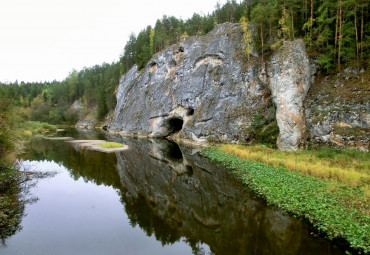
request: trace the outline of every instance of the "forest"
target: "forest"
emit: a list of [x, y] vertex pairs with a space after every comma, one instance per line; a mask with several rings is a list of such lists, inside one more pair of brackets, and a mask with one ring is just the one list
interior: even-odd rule
[[[147, 26], [137, 34], [131, 33], [117, 61], [110, 63], [103, 63], [77, 70], [73, 69], [63, 81], [46, 81], [34, 82], [28, 81], [0, 82], [0, 231], [2, 240], [16, 232], [21, 220], [24, 209], [20, 202], [21, 183], [24, 179], [14, 165], [16, 157], [14, 151], [22, 150], [25, 136], [32, 137], [31, 126], [35, 129], [42, 128], [47, 131], [56, 130], [56, 126], [47, 124], [74, 125], [78, 120], [88, 116], [102, 122], [112, 114], [116, 105], [116, 93], [118, 88], [120, 77], [136, 64], [141, 71], [154, 55], [177, 43], [184, 37], [205, 35], [218, 25], [226, 22], [239, 23], [245, 46], [245, 53], [248, 57], [253, 47], [258, 53], [263, 63], [284, 41], [299, 38], [304, 40], [310, 58], [317, 66], [320, 73], [326, 76], [344, 77], [339, 74], [346, 70], [357, 73], [370, 67], [370, 0], [229, 0], [224, 4], [217, 3], [214, 10], [206, 14], [194, 14], [188, 19], [184, 20], [171, 16], [163, 16], [156, 21], [154, 26]], [[367, 196], [362, 194], [361, 188], [366, 186], [366, 179], [362, 177], [363, 172], [358, 173], [360, 186], [345, 186], [339, 183], [334, 185], [331, 179], [334, 171], [330, 170], [328, 186], [316, 191], [318, 184], [310, 177], [305, 177], [300, 173], [296, 183], [290, 181], [294, 171], [276, 171], [272, 166], [254, 167], [255, 162], [250, 161], [248, 166], [228, 154], [211, 148], [204, 150], [205, 155], [212, 159], [227, 162], [226, 168], [232, 166], [240, 177], [243, 169], [258, 169], [252, 178], [245, 178], [244, 184], [252, 187], [257, 193], [264, 189], [267, 201], [295, 214], [307, 217], [314, 225], [323, 222], [320, 231], [327, 231], [329, 238], [340, 236], [344, 233], [350, 233], [352, 247], [367, 248], [361, 242], [368, 239], [360, 223], [351, 228], [347, 227], [354, 222], [353, 217], [368, 219], [368, 211], [364, 212]], [[346, 162], [338, 172], [347, 178], [346, 171], [355, 164], [335, 150], [324, 150], [313, 160], [302, 152], [302, 158], [307, 158], [308, 165], [315, 161], [329, 161]], [[250, 180], [265, 180], [267, 176], [274, 177], [268, 186], [246, 183]], [[356, 162], [361, 160], [368, 164], [365, 153], [345, 151], [344, 154], [354, 154]], [[353, 204], [361, 209], [359, 214], [347, 210]], [[77, 101], [82, 108], [78, 114], [72, 107]], [[312, 206], [314, 214], [304, 213], [308, 205]], [[333, 201], [332, 210], [325, 207], [329, 201]], [[286, 190], [290, 190], [293, 183], [294, 193], [287, 195]], [[287, 158], [278, 154], [277, 157], [289, 163]], [[353, 181], [352, 172], [348, 171], [349, 180]], [[295, 163], [305, 161], [294, 159]], [[12, 189], [10, 196], [5, 193]], [[15, 209], [15, 203], [20, 204]], [[339, 222], [337, 216], [341, 217]]]
[[325, 74], [334, 74], [341, 71], [347, 66], [358, 69], [369, 67], [370, 31], [370, 18], [369, 1], [365, 0], [249, 0], [238, 2], [234, 0], [229, 0], [223, 5], [217, 3], [214, 10], [207, 15], [194, 14], [191, 18], [184, 20], [171, 16], [164, 16], [156, 21], [154, 27], [148, 26], [136, 35], [132, 33], [123, 49], [118, 61], [109, 64], [105, 63], [85, 68], [79, 71], [74, 70], [62, 81], [40, 82], [16, 82], [4, 84], [0, 82], [1, 100], [5, 102], [5, 98], [15, 106], [19, 115], [26, 120], [42, 121], [54, 124], [67, 123], [72, 124], [76, 122], [78, 117], [69, 107], [78, 99], [84, 106], [84, 114], [93, 113], [98, 121], [103, 120], [107, 113], [112, 112], [116, 104], [115, 93], [121, 76], [136, 64], [140, 70], [144, 68], [149, 59], [155, 54], [178, 42], [181, 37], [204, 35], [210, 31], [218, 24], [226, 22], [242, 23], [242, 30], [249, 36], [244, 37], [247, 47], [246, 54], [251, 43], [259, 51], [262, 58], [270, 54], [285, 40], [291, 40], [297, 38], [304, 38], [310, 56]]

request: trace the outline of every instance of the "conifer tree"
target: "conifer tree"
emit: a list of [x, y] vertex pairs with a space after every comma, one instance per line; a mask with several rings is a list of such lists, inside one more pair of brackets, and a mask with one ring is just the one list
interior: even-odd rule
[[264, 57], [264, 28], [266, 20], [265, 16], [266, 12], [266, 7], [259, 3], [252, 9], [251, 14], [251, 21], [259, 26], [260, 33], [259, 33], [261, 45], [262, 57], [262, 61]]

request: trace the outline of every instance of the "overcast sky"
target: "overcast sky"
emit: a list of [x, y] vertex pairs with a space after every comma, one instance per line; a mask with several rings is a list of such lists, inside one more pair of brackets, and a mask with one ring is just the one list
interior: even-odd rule
[[[154, 26], [156, 20], [165, 14], [185, 19], [191, 17], [194, 12], [207, 14], [214, 10], [217, 0], [104, 0], [0, 0], [0, 82], [26, 81], [42, 81], [63, 80], [73, 68], [77, 70], [105, 62], [117, 61], [131, 32], [137, 34], [148, 25]], [[227, 0], [220, 0], [221, 5]]]

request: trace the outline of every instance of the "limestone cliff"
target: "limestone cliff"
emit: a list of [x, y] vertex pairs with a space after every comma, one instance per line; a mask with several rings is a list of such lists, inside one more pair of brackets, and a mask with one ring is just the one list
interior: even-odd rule
[[[266, 133], [277, 123], [279, 130], [277, 145], [281, 150], [295, 150], [305, 144], [308, 137], [311, 141], [317, 140], [313, 135], [319, 127], [312, 125], [312, 112], [315, 112], [315, 104], [305, 98], [310, 88], [315, 70], [309, 61], [303, 41], [299, 40], [287, 42], [264, 63], [254, 51], [249, 61], [243, 52], [245, 46], [243, 42], [243, 34], [239, 24], [226, 23], [218, 26], [206, 36], [182, 38], [180, 42], [155, 55], [142, 71], [135, 66], [121, 78], [117, 94], [117, 104], [113, 120], [110, 124], [110, 130], [125, 135], [135, 135], [149, 137], [172, 137], [196, 142], [247, 143], [255, 138], [253, 131], [256, 127]], [[368, 139], [361, 147], [368, 146]]]
[[139, 72], [135, 66], [122, 78], [117, 94], [117, 105], [111, 129], [125, 133], [134, 133], [140, 135], [155, 137], [164, 137], [178, 131], [178, 137], [202, 142], [210, 141], [223, 142], [244, 142], [249, 136], [248, 127], [252, 124], [254, 116], [258, 113], [269, 118], [274, 118], [274, 110], [268, 86], [259, 62], [246, 63], [243, 52], [242, 33], [239, 24], [229, 24], [219, 25], [210, 33], [202, 37], [193, 37], [185, 38], [178, 44], [170, 47], [164, 51], [157, 54], [151, 59], [145, 69]]
[[306, 140], [305, 133], [306, 129], [305, 116], [303, 110], [303, 102], [310, 87], [311, 81], [311, 70], [308, 57], [303, 43], [300, 39], [292, 42], [285, 42], [278, 52], [273, 55], [271, 59], [270, 70], [270, 88], [272, 92], [273, 99], [277, 109], [276, 116], [280, 132], [277, 141], [278, 149], [285, 150], [297, 150], [300, 145], [304, 144]]

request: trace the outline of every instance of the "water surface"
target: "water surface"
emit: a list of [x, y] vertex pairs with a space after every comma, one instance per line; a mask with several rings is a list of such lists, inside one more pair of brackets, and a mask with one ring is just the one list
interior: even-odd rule
[[[111, 136], [107, 139], [125, 143], [130, 146], [130, 150], [113, 153], [105, 153], [86, 150], [63, 141], [47, 140], [40, 138], [34, 139], [22, 157], [22, 167], [28, 171], [54, 171], [58, 173], [53, 177], [39, 180], [37, 186], [31, 190], [33, 195], [40, 199], [35, 203], [27, 205], [21, 231], [6, 240], [6, 246], [0, 249], [0, 254], [249, 254], [344, 254], [342, 250], [328, 240], [311, 236], [312, 230], [305, 223], [286, 214], [282, 211], [268, 206], [261, 200], [257, 198], [223, 168], [210, 162], [199, 154], [198, 150], [181, 146], [166, 140], [144, 140], [121, 138]], [[99, 139], [106, 138], [104, 134], [98, 134], [73, 132], [73, 136], [82, 139]]]

